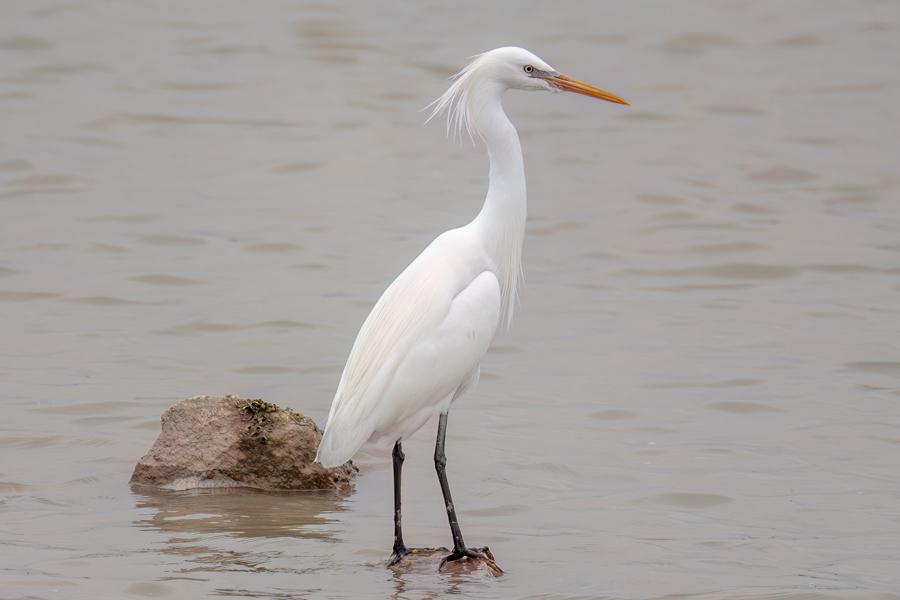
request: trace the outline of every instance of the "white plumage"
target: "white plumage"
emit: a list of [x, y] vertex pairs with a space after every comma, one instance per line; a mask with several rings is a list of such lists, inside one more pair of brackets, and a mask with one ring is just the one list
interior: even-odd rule
[[483, 209], [471, 224], [443, 233], [389, 286], [366, 320], [351, 351], [332, 406], [317, 458], [324, 466], [337, 466], [347, 461], [368, 441], [378, 450], [389, 450], [397, 439], [409, 437], [431, 417], [446, 411], [452, 401], [477, 381], [480, 364], [501, 321], [511, 324], [520, 272], [526, 213], [526, 190], [522, 155], [517, 133], [503, 111], [500, 100], [504, 90], [530, 81], [518, 82], [518, 70], [510, 66], [510, 59], [552, 72], [549, 66], [531, 53], [518, 48], [503, 48], [478, 56], [458, 76], [446, 93], [437, 101], [432, 117], [446, 110], [457, 131], [479, 136], [487, 145], [491, 160], [490, 185]]
[[389, 286], [362, 326], [345, 367], [330, 413], [317, 458], [324, 466], [337, 466], [347, 461], [368, 441], [378, 450], [389, 450], [396, 440], [410, 436], [431, 417], [446, 411], [451, 401], [477, 381], [480, 361], [486, 353], [500, 319], [501, 291], [490, 254], [479, 242], [478, 227], [471, 225], [442, 234]]

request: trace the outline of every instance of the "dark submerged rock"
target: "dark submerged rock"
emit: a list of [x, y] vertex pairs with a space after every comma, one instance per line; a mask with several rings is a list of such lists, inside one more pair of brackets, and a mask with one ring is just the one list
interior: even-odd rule
[[225, 397], [200, 396], [183, 401], [169, 408], [162, 416], [162, 431], [149, 452], [138, 462], [130, 482], [176, 490], [216, 487], [248, 487], [265, 490], [302, 490], [335, 489], [347, 484], [358, 469], [350, 462], [331, 470], [313, 462], [322, 432], [308, 416], [259, 400], [249, 400], [230, 395]]

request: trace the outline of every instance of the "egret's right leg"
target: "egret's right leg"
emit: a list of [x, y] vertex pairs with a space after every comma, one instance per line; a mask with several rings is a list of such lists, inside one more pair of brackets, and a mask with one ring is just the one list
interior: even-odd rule
[[406, 547], [403, 540], [401, 522], [401, 478], [402, 466], [405, 459], [405, 455], [402, 450], [401, 444], [401, 440], [397, 440], [392, 451], [392, 455], [394, 486], [394, 532], [393, 553], [388, 565], [389, 567], [399, 563], [403, 556], [410, 554], [423, 553], [438, 551], [446, 551], [446, 548], [415, 548], [411, 549]]
[[401, 447], [401, 440], [398, 439], [395, 443], [392, 453], [394, 492], [394, 528], [393, 557], [390, 563], [392, 565], [399, 561], [408, 551], [403, 541], [401, 522], [401, 477], [402, 467], [405, 457]]

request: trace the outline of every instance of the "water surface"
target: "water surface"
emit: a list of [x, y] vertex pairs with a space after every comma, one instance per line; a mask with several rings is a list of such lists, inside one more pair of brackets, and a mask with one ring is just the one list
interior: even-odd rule
[[[900, 5], [890, 0], [491, 3], [105, 2], [0, 3], [0, 407], [0, 591], [8, 598], [254, 597], [271, 598], [672, 598], [900, 598], [900, 147]], [[479, 147], [446, 139], [443, 123], [424, 124], [426, 107], [470, 55], [507, 43], [527, 47], [564, 73], [595, 83], [633, 102], [624, 108], [572, 95], [509, 93], [505, 103], [524, 143], [530, 202], [521, 302], [512, 331], [496, 340], [478, 388], [456, 404], [450, 416], [449, 473], [467, 542], [490, 545], [507, 575], [492, 581], [472, 575], [389, 571], [391, 495], [389, 469], [369, 462], [349, 493], [269, 494], [237, 490], [167, 495], [127, 487], [132, 468], [154, 442], [163, 410], [185, 397], [234, 393], [291, 407], [323, 422], [355, 333], [382, 290], [434, 236], [475, 216], [485, 192], [487, 161]], [[451, 543], [430, 459], [433, 425], [406, 443], [405, 520], [407, 541], [418, 546]]]

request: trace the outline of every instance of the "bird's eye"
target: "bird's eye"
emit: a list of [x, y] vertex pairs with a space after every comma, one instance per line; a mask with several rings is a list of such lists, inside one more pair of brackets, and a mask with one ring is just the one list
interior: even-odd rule
[[530, 74], [531, 73], [534, 71], [534, 67], [531, 65], [527, 65], [523, 68], [525, 72]]

